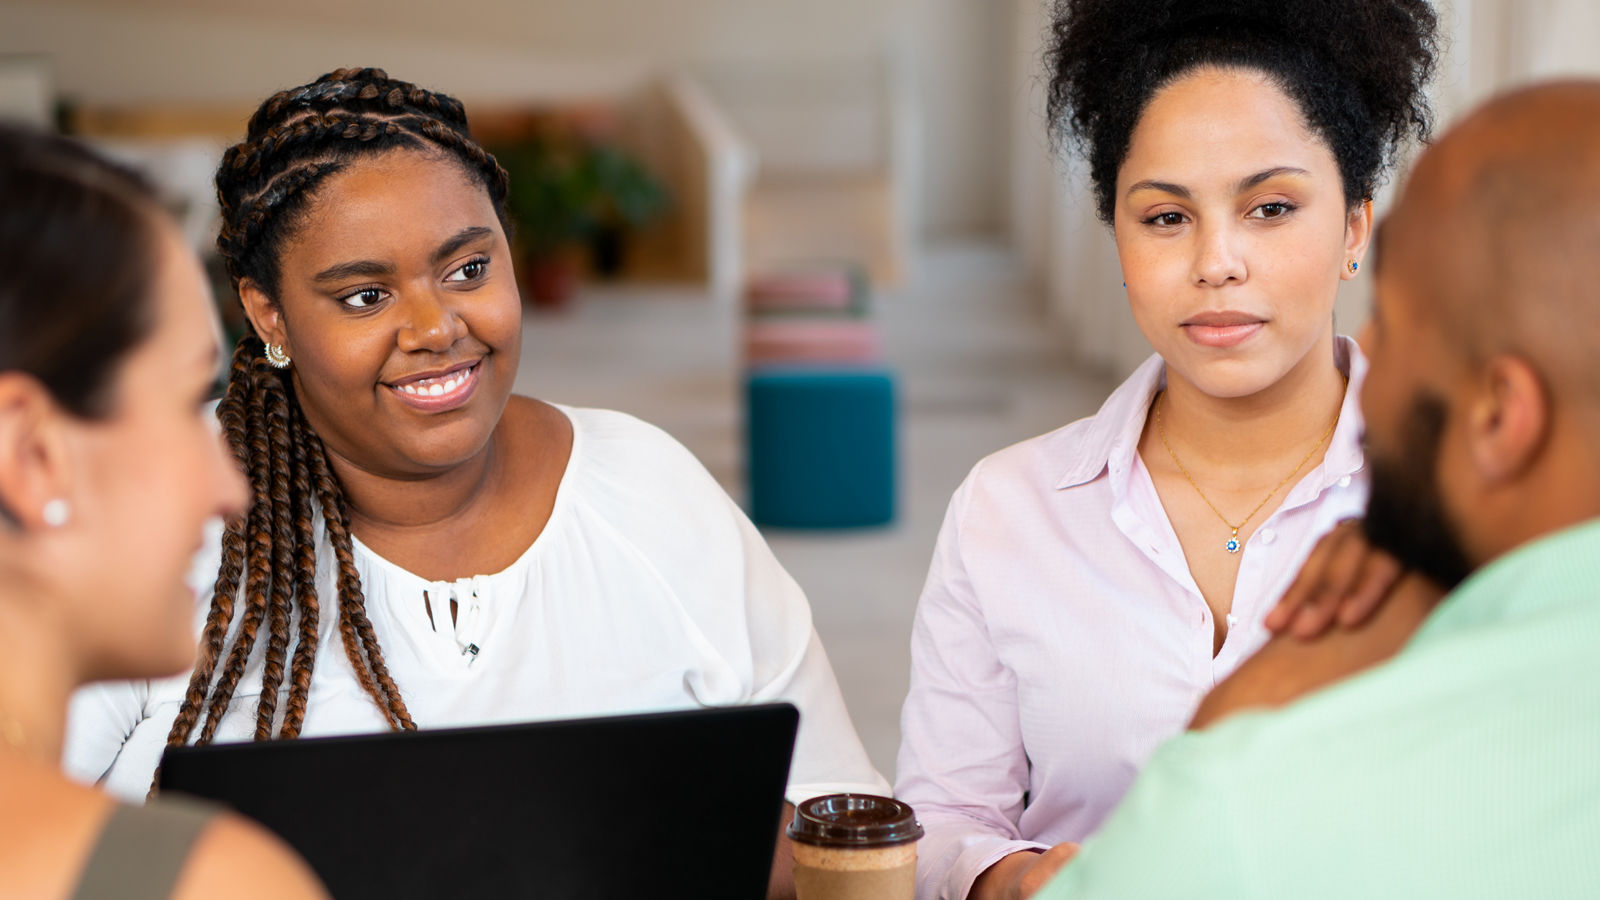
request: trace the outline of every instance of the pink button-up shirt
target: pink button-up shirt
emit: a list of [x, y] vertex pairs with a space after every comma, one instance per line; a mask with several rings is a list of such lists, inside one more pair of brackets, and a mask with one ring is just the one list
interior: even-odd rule
[[1213, 657], [1213, 620], [1137, 449], [1150, 401], [1165, 379], [1163, 361], [1154, 355], [1111, 395], [1096, 415], [997, 452], [977, 464], [949, 504], [914, 622], [910, 690], [903, 711], [896, 794], [914, 806], [927, 834], [918, 848], [917, 898], [964, 898], [978, 874], [1008, 853], [1084, 839], [1102, 823], [1159, 743], [1183, 730], [1201, 698], [1268, 639], [1261, 621], [1288, 585], [1319, 537], [1342, 519], [1361, 514], [1368, 494], [1360, 445], [1362, 423], [1356, 401], [1366, 364], [1352, 340], [1336, 338], [1335, 360], [1351, 381], [1324, 460], [1295, 484], [1243, 547], [1227, 639]]

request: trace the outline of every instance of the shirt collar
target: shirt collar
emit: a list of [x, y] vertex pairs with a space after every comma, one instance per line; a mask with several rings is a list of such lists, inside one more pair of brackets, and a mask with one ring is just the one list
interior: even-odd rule
[[[1119, 473], [1131, 468], [1152, 398], [1165, 382], [1165, 365], [1159, 354], [1152, 354], [1108, 398], [1084, 430], [1077, 432], [1075, 442], [1060, 449], [1068, 464], [1054, 487], [1061, 489], [1075, 487], [1097, 478], [1109, 468]], [[1367, 372], [1367, 362], [1353, 339], [1340, 335], [1334, 338], [1335, 364], [1349, 379], [1339, 418], [1322, 465], [1327, 481], [1358, 472], [1363, 466], [1361, 441], [1364, 425], [1359, 406], [1360, 388]]]
[[1364, 465], [1362, 442], [1364, 434], [1364, 420], [1360, 405], [1360, 393], [1367, 373], [1368, 363], [1354, 339], [1340, 335], [1335, 338], [1335, 364], [1348, 380], [1337, 423], [1322, 464], [1324, 472], [1331, 480], [1360, 471]]
[[1600, 519], [1592, 519], [1522, 545], [1479, 569], [1447, 596], [1422, 625], [1408, 646], [1408, 650], [1459, 632], [1528, 618], [1541, 612], [1581, 604], [1595, 604], [1600, 584]]
[[1151, 400], [1164, 381], [1164, 362], [1158, 354], [1153, 354], [1111, 394], [1083, 431], [1079, 432], [1076, 446], [1062, 447], [1068, 466], [1056, 484], [1057, 489], [1069, 488], [1089, 482], [1105, 471], [1114, 456], [1132, 458]]

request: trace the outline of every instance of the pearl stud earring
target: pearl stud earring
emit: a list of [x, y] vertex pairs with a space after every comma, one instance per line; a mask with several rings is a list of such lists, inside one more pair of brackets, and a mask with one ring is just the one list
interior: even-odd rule
[[46, 502], [41, 511], [41, 517], [46, 525], [52, 528], [58, 528], [63, 526], [69, 521], [71, 512], [69, 502], [62, 498], [56, 498]]

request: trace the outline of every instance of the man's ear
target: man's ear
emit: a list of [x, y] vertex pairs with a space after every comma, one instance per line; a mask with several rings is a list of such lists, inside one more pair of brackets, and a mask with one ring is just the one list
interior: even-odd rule
[[1488, 482], [1503, 482], [1516, 478], [1535, 464], [1548, 441], [1553, 412], [1547, 388], [1535, 369], [1525, 360], [1512, 356], [1496, 356], [1488, 362], [1477, 397], [1470, 406], [1468, 421], [1471, 460], [1482, 477]]
[[1373, 207], [1371, 199], [1366, 199], [1350, 211], [1347, 221], [1345, 240], [1345, 261], [1341, 271], [1341, 279], [1351, 280], [1358, 276], [1359, 269], [1352, 271], [1350, 263], [1362, 264], [1373, 233]]
[[69, 499], [71, 467], [65, 432], [66, 416], [43, 385], [26, 373], [10, 371], [0, 374], [0, 517], [8, 524], [30, 530], [47, 527], [45, 508], [51, 501]]
[[288, 344], [287, 334], [284, 328], [280, 309], [256, 283], [249, 279], [242, 279], [239, 284], [238, 290], [245, 314], [257, 335], [266, 343], [278, 345], [292, 357], [293, 353]]

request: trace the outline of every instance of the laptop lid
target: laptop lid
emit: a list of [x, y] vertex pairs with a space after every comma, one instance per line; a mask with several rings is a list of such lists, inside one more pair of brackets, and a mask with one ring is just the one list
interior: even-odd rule
[[678, 896], [746, 899], [765, 895], [799, 713], [790, 704], [769, 704], [523, 724], [166, 749], [159, 788], [219, 801], [273, 830], [305, 857], [336, 899], [540, 896], [544, 898]]

